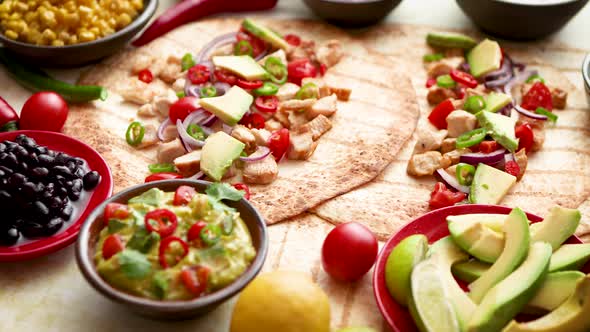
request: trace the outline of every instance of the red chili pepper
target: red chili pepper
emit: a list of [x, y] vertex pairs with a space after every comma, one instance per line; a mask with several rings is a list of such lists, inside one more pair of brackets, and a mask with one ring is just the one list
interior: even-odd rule
[[176, 189], [173, 201], [173, 205], [177, 206], [184, 205], [188, 204], [196, 194], [196, 190], [192, 187], [184, 185], [180, 186]]
[[288, 150], [290, 143], [290, 134], [288, 129], [283, 128], [279, 130], [274, 132], [273, 132], [268, 142], [268, 146], [276, 161], [278, 162]]
[[117, 234], [112, 234], [107, 237], [104, 241], [102, 247], [102, 255], [105, 260], [107, 260], [119, 252], [123, 250], [124, 250], [124, 245], [122, 241], [120, 236]]
[[166, 253], [172, 244], [176, 242], [180, 244], [183, 250], [182, 255], [178, 255], [174, 257], [174, 265], [178, 263], [183, 258], [187, 255], [189, 251], [189, 247], [187, 243], [178, 237], [173, 236], [169, 236], [161, 240], [159, 248], [159, 260], [160, 264], [163, 268], [167, 268], [170, 266], [166, 258]]
[[447, 99], [436, 106], [431, 112], [428, 117], [429, 120], [433, 125], [439, 129], [447, 129], [447, 124], [446, 119], [449, 114], [455, 110], [454, 106], [451, 99]]
[[495, 151], [499, 149], [500, 147], [500, 145], [495, 141], [482, 141], [479, 145], [479, 152], [487, 154]]
[[177, 227], [178, 223], [177, 217], [175, 213], [167, 209], [157, 209], [147, 213], [144, 218], [144, 221], [146, 229], [151, 232], [155, 232], [159, 234], [161, 238], [165, 238], [173, 233]]
[[456, 87], [454, 90], [457, 96], [457, 99], [463, 99], [465, 96], [465, 88], [463, 87]]
[[202, 229], [206, 227], [207, 225], [208, 224], [203, 221], [198, 221], [190, 227], [188, 232], [187, 235], [187, 240], [190, 242], [197, 241], [197, 247], [204, 247], [200, 238], [200, 236]]
[[237, 183], [233, 184], [233, 186], [235, 189], [240, 190], [245, 192], [244, 197], [247, 200], [251, 199], [250, 198], [250, 190], [248, 186], [246, 184], [242, 183]]
[[522, 124], [515, 127], [515, 135], [519, 140], [518, 150], [525, 149], [525, 153], [529, 153], [532, 149], [534, 142], [534, 133], [531, 126], [527, 123]]
[[275, 113], [278, 107], [279, 101], [277, 97], [275, 96], [260, 96], [255, 99], [255, 105], [256, 109], [262, 112], [267, 113]]
[[551, 93], [547, 86], [541, 82], [536, 82], [522, 98], [521, 108], [522, 107], [528, 110], [535, 111], [538, 107], [542, 107], [548, 110], [552, 110], [553, 106]]
[[162, 173], [158, 173], [152, 174], [146, 177], [144, 181], [145, 183], [163, 180], [180, 179], [184, 177], [180, 174], [171, 172], [160, 172]]
[[263, 83], [261, 80], [249, 81], [241, 79], [237, 79], [236, 84], [238, 86], [244, 89], [248, 90], [260, 88], [263, 84]]
[[505, 163], [505, 172], [512, 175], [516, 177], [518, 176], [520, 172], [520, 168], [518, 164], [514, 161], [513, 162], [512, 160]]
[[326, 74], [327, 70], [328, 69], [326, 64], [320, 64], [319, 69], [320, 71], [320, 75], [323, 76]]
[[152, 82], [153, 80], [153, 76], [152, 72], [148, 69], [143, 69], [145, 70], [141, 70], [138, 74], [138, 79], [143, 82], [148, 84]]
[[450, 73], [451, 78], [456, 82], [461, 84], [469, 88], [473, 88], [477, 87], [478, 83], [476, 79], [471, 75], [465, 72], [453, 69]]
[[465, 199], [466, 194], [462, 192], [454, 192], [448, 189], [443, 183], [439, 182], [435, 184], [434, 189], [431, 194], [431, 198], [429, 202], [430, 209], [437, 209], [453, 205]]
[[301, 38], [298, 36], [294, 34], [288, 34], [284, 36], [285, 41], [291, 45], [296, 47], [300, 45], [301, 43]]
[[216, 80], [227, 83], [231, 85], [235, 85], [237, 81], [238, 77], [235, 75], [227, 71], [223, 70], [215, 70], [214, 73]]
[[11, 131], [18, 130], [18, 126], [19, 116], [11, 106], [0, 96], [0, 132]]
[[103, 215], [103, 219], [106, 227], [108, 224], [111, 219], [126, 219], [130, 215], [130, 211], [128, 206], [124, 204], [116, 203], [110, 203], [106, 205], [105, 210]]
[[288, 81], [301, 86], [301, 79], [308, 77], [316, 77], [317, 73], [316, 67], [311, 63], [309, 59], [305, 58], [302, 59], [298, 59], [288, 63], [287, 69], [288, 71]]
[[186, 268], [184, 268], [180, 274], [180, 278], [182, 282], [189, 292], [197, 297], [202, 295], [206, 291], [208, 282], [208, 278], [210, 271], [210, 269], [204, 266], [198, 265], [197, 266]]
[[189, 68], [187, 75], [190, 81], [194, 84], [202, 84], [208, 82], [210, 78], [210, 71], [208, 67], [204, 65], [199, 65], [199, 64]]
[[239, 123], [249, 128], [261, 129], [264, 128], [265, 124], [265, 120], [263, 116], [257, 113], [250, 113], [243, 116]]
[[436, 84], [436, 79], [434, 78], [428, 78], [425, 84], [425, 87], [428, 88], [429, 88]]

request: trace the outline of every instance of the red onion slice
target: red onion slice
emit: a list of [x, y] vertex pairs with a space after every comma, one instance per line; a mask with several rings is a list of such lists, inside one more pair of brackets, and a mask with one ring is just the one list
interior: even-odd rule
[[212, 126], [215, 121], [216, 121], [217, 117], [214, 115], [212, 115], [210, 116], [202, 122], [203, 125], [208, 127]]
[[269, 148], [265, 146], [259, 146], [256, 151], [249, 156], [245, 157], [240, 157], [240, 161], [241, 160], [245, 162], [252, 162], [259, 161], [267, 157], [271, 152]]
[[188, 115], [183, 122], [184, 127], [187, 128], [191, 124], [199, 124], [201, 123], [209, 117], [210, 113], [206, 112], [203, 108], [199, 108]]
[[232, 129], [233, 131], [232, 127], [224, 123], [222, 123], [222, 129], [225, 133], [229, 135], [230, 133], [231, 135]]
[[179, 134], [181, 141], [183, 141], [185, 148], [188, 148], [187, 151], [191, 151], [195, 148], [200, 148], [204, 146], [205, 142], [203, 141], [198, 140], [189, 135], [186, 130], [181, 120], [179, 119], [176, 124], [177, 126], [177, 130]]
[[513, 79], [504, 86], [504, 93], [509, 95], [512, 96], [512, 88], [516, 85], [518, 85], [524, 83], [530, 76], [538, 74], [538, 70], [524, 70], [513, 77]]
[[478, 165], [476, 164], [483, 163], [489, 165], [493, 165], [501, 161], [503, 161], [506, 150], [504, 149], [500, 149], [493, 152], [487, 154], [483, 153], [470, 153], [464, 154], [460, 156], [460, 161], [466, 163], [473, 165]]
[[515, 158], [513, 153], [507, 153], [504, 155], [504, 159], [505, 163], [509, 162], [510, 161], [515, 161]]
[[231, 87], [231, 85], [227, 83], [223, 82], [218, 82], [214, 83], [214, 87], [215, 87], [217, 92], [217, 96], [221, 96], [225, 94]]
[[268, 54], [268, 48], [266, 49], [257, 56], [253, 59], [258, 62], [259, 61], [263, 58]]
[[214, 50], [220, 47], [236, 42], [237, 33], [233, 32], [234, 33], [229, 33], [221, 35], [217, 37], [212, 40], [202, 48], [200, 52], [196, 56], [196, 63], [200, 63], [206, 60], [209, 54]]
[[517, 111], [518, 112], [523, 115], [533, 119], [538, 120], [544, 121], [548, 119], [547, 116], [540, 114], [535, 113], [531, 111], [527, 110], [522, 107], [518, 105], [515, 105], [514, 107]]
[[457, 191], [459, 191], [468, 194], [470, 193], [470, 188], [467, 186], [461, 185], [456, 178], [447, 172], [443, 169], [437, 169], [435, 172], [435, 177], [439, 178], [442, 182], [444, 182], [447, 186], [451, 187]]
[[198, 180], [204, 177], [204, 175], [205, 175], [203, 171], [199, 171], [199, 172], [191, 176], [186, 178], [188, 180]]
[[164, 132], [167, 127], [171, 124], [170, 118], [169, 117], [161, 123], [157, 131], [157, 136], [160, 141], [164, 141]]

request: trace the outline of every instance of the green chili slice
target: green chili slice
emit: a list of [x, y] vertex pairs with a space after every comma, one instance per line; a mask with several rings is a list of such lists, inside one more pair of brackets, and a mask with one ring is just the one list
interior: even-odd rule
[[301, 99], [299, 100], [314, 98], [318, 98], [318, 89], [317, 85], [311, 82], [303, 85], [295, 95], [296, 99]]
[[152, 164], [148, 165], [148, 168], [151, 173], [173, 172], [175, 172], [175, 165], [170, 163], [155, 163], [157, 164]]
[[187, 53], [182, 57], [181, 62], [181, 67], [182, 71], [185, 71], [191, 68], [196, 65], [192, 54], [191, 53]]
[[275, 95], [278, 91], [278, 86], [272, 83], [268, 82], [264, 82], [263, 86], [259, 88], [253, 90], [253, 93], [258, 96], [266, 96]]
[[456, 148], [459, 149], [466, 148], [478, 144], [484, 140], [487, 134], [486, 128], [479, 128], [474, 130], [470, 131], [459, 136], [456, 141]]
[[234, 228], [234, 221], [232, 217], [226, 215], [223, 220], [221, 224], [221, 226], [222, 234], [227, 236], [231, 234]]
[[474, 96], [469, 96], [466, 100], [464, 104], [464, 108], [465, 110], [474, 114], [477, 113], [482, 110], [486, 107], [486, 103], [484, 97], [482, 96], [476, 95], [472, 95]]
[[185, 92], [184, 91], [180, 91], [176, 93], [177, 97], [180, 99], [186, 96]]
[[217, 96], [217, 91], [215, 87], [213, 86], [206, 86], [200, 89], [200, 94], [201, 98], [206, 98], [213, 97]]
[[547, 116], [548, 120], [549, 120], [554, 123], [558, 120], [558, 116], [550, 111], [542, 107], [538, 107], [535, 111], [535, 113]]
[[218, 226], [214, 224], [209, 224], [203, 228], [200, 233], [200, 237], [203, 242], [208, 246], [214, 245], [215, 244], [220, 240], [221, 234], [221, 228]]
[[242, 40], [238, 42], [237, 42], [234, 47], [234, 55], [246, 55], [253, 56], [253, 48], [251, 44], [246, 40]]
[[431, 62], [440, 60], [444, 58], [444, 55], [440, 53], [437, 53], [433, 54], [427, 54], [423, 56], [423, 61], [426, 62]]
[[448, 88], [452, 88], [456, 86], [456, 82], [452, 79], [450, 75], [446, 74], [448, 75], [442, 75], [437, 77], [436, 82], [439, 87]]
[[187, 129], [187, 133], [192, 137], [196, 139], [201, 141], [205, 140], [206, 136], [206, 135], [202, 128], [198, 125], [193, 123], [194, 124], [190, 124]]
[[463, 163], [459, 163], [456, 167], [456, 177], [460, 185], [468, 186], [471, 185], [476, 170], [474, 166], [469, 164]]
[[545, 83], [545, 80], [538, 74], [533, 74], [535, 75], [531, 75], [526, 81], [526, 83], [530, 83], [537, 82]]
[[144, 137], [145, 131], [145, 127], [139, 122], [135, 121], [130, 124], [126, 132], [126, 140], [128, 144], [132, 146], [136, 146], [140, 144], [142, 141]]
[[267, 58], [264, 65], [265, 69], [268, 73], [271, 81], [277, 84], [283, 84], [287, 81], [288, 73], [287, 68], [278, 57], [271, 56]]

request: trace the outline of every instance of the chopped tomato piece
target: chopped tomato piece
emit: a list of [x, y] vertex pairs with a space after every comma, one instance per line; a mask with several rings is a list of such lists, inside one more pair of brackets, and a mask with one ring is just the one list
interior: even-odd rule
[[178, 119], [182, 121], [191, 113], [201, 107], [200, 106], [198, 98], [192, 96], [188, 96], [180, 99], [170, 106], [169, 111], [169, 117], [171, 122], [175, 125]]
[[278, 162], [288, 150], [290, 142], [290, 137], [289, 130], [285, 128], [280, 129], [280, 130], [273, 132], [268, 142], [268, 146], [276, 161]]
[[128, 206], [124, 204], [116, 203], [110, 203], [106, 205], [104, 213], [103, 218], [105, 225], [108, 225], [108, 222], [112, 219], [125, 219], [130, 215], [130, 211]]
[[436, 106], [431, 112], [428, 117], [429, 120], [433, 125], [439, 129], [447, 129], [447, 124], [446, 119], [449, 114], [455, 110], [454, 106], [451, 99], [447, 99]]
[[267, 113], [275, 113], [278, 107], [279, 101], [277, 97], [275, 96], [260, 96], [255, 99], [255, 105], [256, 109], [262, 112]]
[[479, 152], [487, 154], [495, 151], [499, 149], [500, 147], [500, 145], [495, 141], [482, 141], [479, 145]]
[[301, 85], [301, 79], [308, 77], [317, 77], [317, 70], [315, 66], [311, 63], [309, 59], [305, 58], [301, 58], [303, 59], [298, 59], [288, 63], [287, 69], [288, 71], [288, 79], [289, 81], [298, 85]]
[[197, 297], [202, 295], [207, 289], [209, 275], [210, 271], [208, 267], [198, 265], [193, 267], [183, 269], [180, 274], [180, 278], [182, 282], [189, 292]]
[[524, 148], [526, 153], [530, 152], [534, 143], [534, 133], [531, 126], [527, 122], [522, 124], [515, 127], [515, 136], [519, 139], [519, 143], [518, 150], [522, 149]]
[[325, 64], [321, 64], [319, 67], [321, 77], [322, 75], [323, 77], [326, 73], [328, 68], [327, 67]]
[[144, 181], [145, 183], [163, 180], [178, 179], [184, 178], [181, 174], [177, 173], [169, 172], [160, 172], [162, 173], [158, 173], [152, 174], [146, 177]]
[[233, 186], [235, 189], [240, 190], [245, 192], [244, 197], [247, 200], [251, 199], [250, 198], [250, 192], [249, 188], [246, 184], [242, 183], [237, 183], [233, 184]]
[[208, 82], [210, 78], [210, 71], [208, 67], [204, 65], [199, 65], [199, 64], [189, 68], [188, 73], [187, 75], [190, 81], [194, 84], [202, 84]]
[[244, 89], [248, 90], [260, 88], [263, 84], [263, 83], [261, 80], [249, 81], [241, 79], [237, 79], [236, 84], [238, 86]]
[[541, 82], [536, 82], [522, 98], [521, 108], [522, 107], [528, 110], [535, 111], [538, 107], [542, 107], [548, 110], [553, 110], [552, 96], [549, 89], [546, 85]]
[[227, 83], [231, 85], [235, 85], [237, 81], [238, 77], [235, 75], [227, 71], [223, 70], [214, 70], [214, 75], [217, 81], [223, 82]]
[[150, 83], [153, 81], [153, 76], [152, 72], [148, 69], [143, 69], [145, 70], [141, 70], [138, 74], [138, 79], [141, 81], [149, 84]]
[[249, 128], [261, 129], [264, 128], [265, 124], [265, 120], [263, 116], [257, 113], [250, 113], [243, 116], [239, 123]]
[[436, 84], [436, 79], [434, 78], [428, 78], [425, 84], [425, 87], [428, 88], [429, 88]]
[[111, 234], [104, 240], [102, 248], [102, 255], [105, 260], [107, 260], [119, 252], [123, 250], [124, 250], [124, 245], [122, 241], [120, 236], [117, 234]]
[[207, 225], [204, 221], [198, 221], [190, 227], [188, 232], [187, 235], [187, 240], [196, 247], [201, 248], [206, 246], [202, 243], [200, 236], [201, 232]]
[[520, 172], [520, 168], [518, 164], [514, 161], [507, 161], [505, 165], [505, 172], [512, 175], [516, 177], [518, 176]]
[[288, 34], [284, 36], [285, 41], [291, 45], [296, 47], [300, 45], [301, 43], [301, 38], [298, 36], [294, 34]]
[[454, 192], [448, 189], [443, 182], [439, 182], [435, 184], [434, 189], [431, 194], [431, 198], [429, 202], [430, 209], [437, 209], [453, 205], [465, 199], [466, 194], [462, 192]]
[[471, 75], [468, 73], [454, 69], [450, 71], [450, 74], [451, 78], [456, 82], [461, 84], [469, 88], [473, 88], [477, 87], [478, 83], [476, 79]]
[[173, 203], [173, 205], [179, 206], [188, 204], [196, 194], [196, 190], [192, 187], [184, 185], [178, 187], [175, 192]]

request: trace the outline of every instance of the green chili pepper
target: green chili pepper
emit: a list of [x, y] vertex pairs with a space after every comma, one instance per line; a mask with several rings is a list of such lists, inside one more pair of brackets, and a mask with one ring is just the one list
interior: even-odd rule
[[248, 55], [252, 57], [253, 55], [253, 48], [251, 44], [246, 40], [242, 40], [238, 42], [237, 42], [234, 47], [234, 55]]
[[558, 120], [558, 116], [550, 111], [542, 107], [538, 107], [535, 111], [538, 115], [539, 114], [547, 116], [548, 120], [549, 120], [554, 123]]
[[259, 88], [253, 90], [253, 93], [258, 96], [264, 96], [275, 95], [278, 91], [278, 86], [272, 83], [268, 82], [264, 82], [263, 86]]
[[206, 135], [202, 128], [198, 125], [193, 123], [194, 124], [190, 124], [187, 129], [187, 133], [192, 137], [196, 139], [201, 141], [205, 140], [206, 136]]
[[227, 236], [231, 234], [234, 228], [234, 222], [232, 217], [227, 215], [226, 215], [223, 220], [221, 224], [222, 225], [221, 230], [222, 230], [222, 234]]
[[176, 93], [177, 97], [180, 99], [186, 96], [185, 92], [181, 91], [180, 91]]
[[213, 97], [217, 96], [217, 91], [215, 87], [213, 86], [206, 86], [200, 89], [200, 97], [202, 98], [206, 98]]
[[444, 58], [444, 55], [440, 53], [437, 53], [433, 54], [428, 54], [423, 56], [423, 61], [426, 62], [431, 62], [440, 60]]
[[531, 75], [526, 81], [526, 83], [540, 82], [544, 84], [545, 82], [545, 80], [538, 74], [533, 74], [535, 75]]
[[474, 166], [469, 164], [463, 163], [459, 163], [456, 167], [456, 177], [459, 183], [459, 184], [467, 186], [471, 185], [476, 170]]
[[61, 81], [52, 78], [42, 71], [38, 69], [22, 64], [11, 56], [7, 54], [4, 48], [0, 48], [0, 62], [4, 64], [5, 69], [9, 72], [14, 79], [24, 87], [34, 92], [43, 91], [53, 91], [61, 95], [66, 101], [74, 103], [82, 102], [86, 102], [99, 99], [106, 100], [108, 95], [107, 90], [101, 86], [87, 85], [74, 85]]
[[191, 53], [187, 53], [182, 57], [181, 61], [181, 65], [182, 71], [185, 71], [191, 68], [196, 65], [192, 54]]
[[287, 68], [278, 57], [271, 56], [266, 59], [265, 64], [265, 69], [268, 73], [271, 81], [277, 84], [283, 84], [287, 81], [288, 73]]
[[303, 85], [295, 95], [296, 99], [300, 99], [300, 100], [312, 98], [317, 98], [318, 96], [318, 90], [317, 85], [311, 82]]
[[142, 142], [145, 132], [145, 127], [139, 122], [135, 121], [130, 124], [126, 132], [126, 140], [128, 144], [132, 146], [136, 146], [140, 144]]
[[487, 134], [486, 128], [479, 128], [474, 130], [470, 131], [459, 136], [456, 141], [456, 148], [459, 149], [466, 148], [478, 144], [484, 140]]
[[173, 172], [175, 172], [175, 166], [174, 164], [166, 163], [155, 163], [157, 164], [152, 164], [148, 165], [148, 168], [151, 173]]
[[209, 224], [203, 228], [200, 233], [200, 237], [203, 242], [208, 246], [214, 245], [215, 244], [220, 240], [221, 234], [221, 228], [218, 226], [214, 224]]
[[452, 79], [450, 75], [446, 74], [448, 75], [442, 75], [437, 77], [436, 81], [438, 86], [445, 88], [453, 88], [456, 86], [456, 82]]
[[474, 96], [469, 96], [466, 100], [464, 104], [464, 108], [465, 110], [474, 114], [477, 113], [482, 110], [485, 109], [486, 105], [485, 99], [481, 96], [477, 95], [472, 95]]

